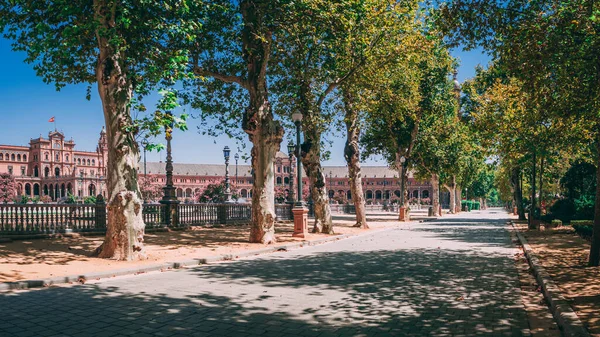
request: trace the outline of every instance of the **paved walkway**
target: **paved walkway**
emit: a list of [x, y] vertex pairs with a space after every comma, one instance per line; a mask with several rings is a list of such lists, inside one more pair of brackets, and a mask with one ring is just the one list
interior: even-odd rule
[[192, 269], [119, 278], [90, 284], [0, 295], [0, 336], [111, 336], [124, 335], [147, 336], [456, 336], [520, 336], [529, 334], [527, 319], [519, 294], [517, 273], [512, 257], [517, 251], [512, 245], [501, 210], [482, 213], [476, 212], [446, 218], [440, 221], [411, 225], [319, 246]]

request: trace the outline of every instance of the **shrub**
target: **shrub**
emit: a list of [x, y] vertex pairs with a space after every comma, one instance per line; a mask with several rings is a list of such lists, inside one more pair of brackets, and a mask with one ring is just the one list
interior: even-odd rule
[[575, 205], [572, 200], [568, 199], [559, 199], [550, 207], [550, 211], [555, 219], [559, 219], [564, 222], [568, 222], [572, 219], [576, 212]]
[[588, 196], [584, 195], [574, 200], [575, 213], [573, 219], [589, 219], [594, 217], [594, 210], [595, 198], [592, 196]]
[[558, 227], [562, 226], [562, 221], [558, 219], [555, 219], [551, 221], [551, 226], [554, 227]]
[[52, 202], [52, 198], [51, 197], [47, 195], [42, 195], [44, 196], [41, 196], [39, 200], [40, 200], [40, 202], [44, 203], [48, 203]]
[[593, 232], [593, 221], [591, 220], [581, 220], [575, 221], [571, 221], [571, 225], [577, 233], [581, 236], [586, 239], [591, 239]]
[[[462, 208], [466, 210], [466, 211], [475, 210], [480, 210], [480, 202], [468, 200], [462, 200], [461, 203]], [[468, 207], [468, 209], [464, 208], [467, 207]]]
[[84, 198], [84, 203], [87, 204], [95, 204], [96, 202], [96, 197], [92, 196], [89, 196]]

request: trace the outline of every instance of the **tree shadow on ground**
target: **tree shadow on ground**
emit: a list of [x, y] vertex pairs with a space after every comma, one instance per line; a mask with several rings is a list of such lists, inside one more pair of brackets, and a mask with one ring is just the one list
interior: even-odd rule
[[[102, 284], [50, 289], [22, 293], [0, 294], [0, 332], [29, 327], [38, 327], [40, 337], [58, 332], [73, 336], [95, 335], [166, 334], [213, 336], [447, 336], [455, 335], [474, 336], [520, 336], [527, 333], [528, 325], [520, 298], [517, 273], [510, 255], [465, 251], [478, 240], [465, 240], [458, 249], [402, 249], [405, 231], [393, 230], [377, 237], [381, 246], [367, 246], [376, 236], [367, 236], [346, 241], [336, 252], [321, 245], [310, 252], [291, 252], [173, 272], [151, 274], [112, 280]], [[441, 241], [458, 240], [436, 232], [430, 233]], [[398, 247], [398, 249], [383, 249], [374, 247]]]
[[[318, 253], [300, 258], [258, 259], [210, 266], [198, 269], [151, 275], [123, 280], [119, 286], [88, 285], [0, 295], [0, 314], [3, 319], [0, 327], [31, 327], [44, 322], [40, 336], [62, 333], [75, 336], [108, 333], [115, 335], [156, 333], [210, 336], [283, 336], [287, 335], [310, 336], [371, 336], [375, 335], [402, 336], [499, 335], [521, 336], [528, 327], [516, 290], [515, 275], [502, 272], [512, 263], [503, 257], [466, 256], [456, 252], [439, 252], [427, 250], [393, 251], [380, 250], [371, 252]], [[196, 275], [194, 283], [180, 283], [184, 276], [173, 278], [176, 273]], [[149, 283], [163, 284], [164, 293], [155, 293]]]

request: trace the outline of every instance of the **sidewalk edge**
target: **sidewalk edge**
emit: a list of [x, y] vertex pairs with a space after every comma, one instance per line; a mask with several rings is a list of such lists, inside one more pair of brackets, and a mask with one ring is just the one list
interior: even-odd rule
[[565, 337], [590, 337], [589, 333], [579, 318], [561, 293], [557, 285], [555, 284], [550, 275], [542, 266], [537, 256], [530, 246], [525, 238], [514, 225], [512, 221], [510, 223], [522, 245], [524, 252], [538, 282], [542, 289], [543, 294], [549, 304], [550, 309], [557, 323], [562, 330]]

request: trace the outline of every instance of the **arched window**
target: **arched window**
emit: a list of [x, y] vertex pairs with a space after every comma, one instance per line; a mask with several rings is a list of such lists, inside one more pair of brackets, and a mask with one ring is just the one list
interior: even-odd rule
[[60, 176], [60, 170], [57, 166], [54, 171], [55, 172], [55, 176], [58, 177]]
[[330, 200], [331, 199], [334, 197], [335, 193], [333, 190], [329, 190], [328, 192], [328, 196]]
[[90, 184], [88, 188], [89, 196], [95, 196], [96, 194], [96, 188], [94, 184]]
[[19, 153], [17, 156], [17, 161], [21, 161], [21, 156]]
[[373, 199], [373, 192], [371, 190], [367, 190], [366, 194], [366, 198], [369, 199]]
[[192, 190], [191, 188], [187, 188], [186, 191], [186, 198], [191, 198], [192, 196]]
[[348, 190], [346, 193], [346, 197], [349, 201], [350, 200], [352, 199], [352, 195], [351, 190]]
[[34, 196], [39, 196], [40, 194], [40, 188], [39, 184], [34, 184]]
[[39, 171], [38, 166], [34, 166], [34, 177], [38, 177], [39, 175]]
[[95, 160], [92, 160], [91, 164], [92, 162], [92, 166], [95, 166]]
[[423, 192], [422, 190], [422, 198], [429, 198], [429, 192], [428, 190], [424, 190]]
[[27, 155], [23, 155], [23, 161], [25, 161], [26, 163], [27, 159]]
[[90, 159], [87, 159], [87, 165], [90, 166], [91, 164]]
[[289, 177], [285, 177], [284, 179], [284, 183], [285, 185], [289, 185]]
[[282, 179], [281, 177], [277, 177], [276, 179], [276, 183], [277, 185], [281, 185], [282, 183]]
[[49, 153], [46, 152], [44, 155], [45, 155], [45, 160], [48, 161], [49, 159]]
[[55, 160], [56, 162], [60, 162], [60, 159], [59, 154], [56, 154], [55, 156]]
[[395, 189], [394, 194], [396, 197], [400, 197], [401, 195], [401, 194], [400, 190], [396, 190]]
[[15, 154], [11, 154], [11, 160], [14, 161], [15, 161]]
[[375, 199], [377, 200], [381, 200], [382, 198], [382, 192], [378, 190], [375, 193]]
[[77, 160], [78, 165], [81, 165], [81, 160], [79, 157]]
[[176, 191], [176, 196], [179, 198], [183, 197], [183, 190], [180, 188], [179, 187]]
[[44, 175], [46, 178], [49, 177], [49, 173], [50, 171], [49, 167], [45, 167], [44, 171]]
[[68, 162], [69, 162], [69, 157], [68, 153], [65, 157], [65, 161]]
[[412, 194], [413, 198], [419, 198], [419, 192], [418, 190], [414, 190]]
[[25, 183], [25, 195], [30, 196], [31, 196], [31, 186], [28, 182], [26, 185]]
[[2, 153], [0, 153], [0, 160], [4, 160], [4, 154]]
[[246, 198], [248, 197], [248, 193], [246, 189], [242, 189], [241, 192], [241, 197]]

